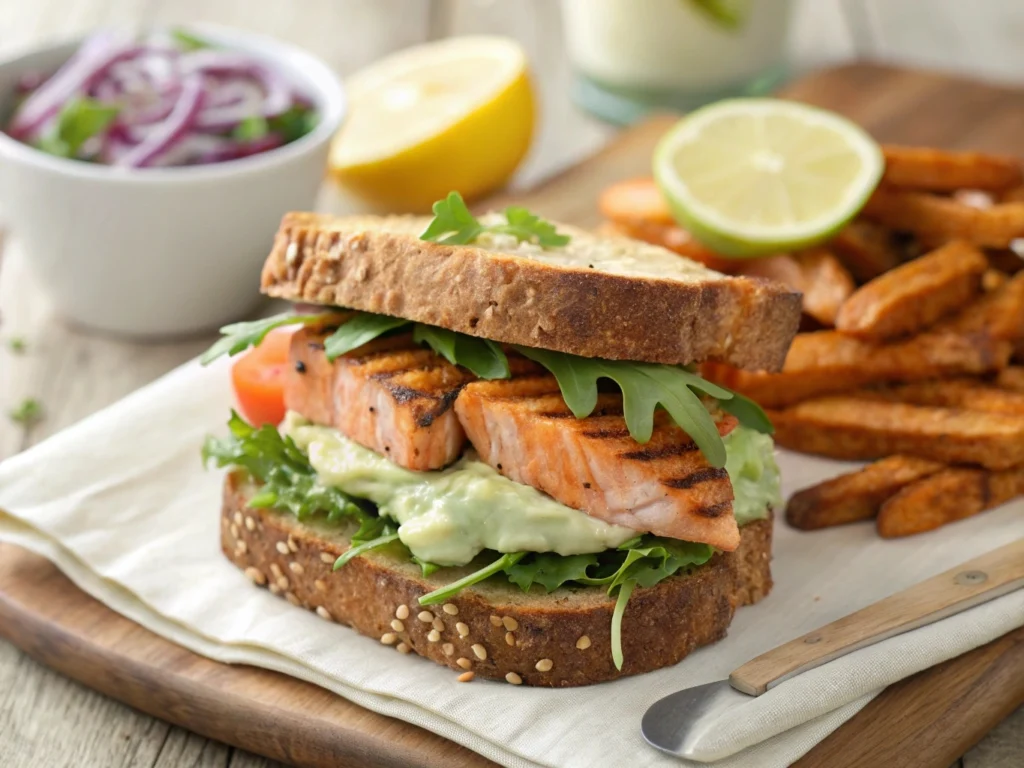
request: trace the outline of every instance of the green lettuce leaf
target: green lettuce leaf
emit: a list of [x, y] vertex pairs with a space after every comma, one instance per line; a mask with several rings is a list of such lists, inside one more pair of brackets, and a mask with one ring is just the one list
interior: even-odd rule
[[368, 509], [369, 503], [351, 496], [336, 488], [319, 485], [314, 471], [307, 458], [289, 437], [283, 436], [271, 424], [255, 428], [233, 411], [228, 424], [230, 435], [224, 438], [208, 436], [201, 451], [204, 464], [214, 462], [217, 467], [240, 467], [261, 484], [256, 494], [249, 502], [250, 506], [276, 509], [290, 512], [301, 520], [318, 513], [325, 514], [330, 523], [345, 519], [355, 519], [361, 522], [372, 516]]
[[598, 565], [598, 555], [591, 554], [563, 556], [556, 553], [536, 553], [530, 557], [506, 569], [509, 580], [527, 592], [533, 584], [540, 584], [548, 594], [567, 583], [586, 578], [589, 567]]

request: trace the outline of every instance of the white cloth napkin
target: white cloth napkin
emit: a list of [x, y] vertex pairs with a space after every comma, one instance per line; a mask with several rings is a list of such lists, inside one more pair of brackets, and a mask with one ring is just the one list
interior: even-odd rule
[[[206, 432], [222, 431], [230, 406], [226, 364], [203, 369], [191, 362], [118, 403], [0, 465], [0, 536], [50, 558], [82, 589], [152, 631], [212, 659], [273, 669], [321, 685], [367, 708], [414, 723], [508, 766], [675, 766], [689, 764], [648, 747], [638, 728], [647, 705], [680, 688], [721, 679], [743, 662], [775, 646], [925, 578], [1024, 535], [1024, 503], [1018, 502], [925, 535], [890, 542], [879, 539], [869, 524], [803, 535], [778, 522], [773, 570], [776, 586], [766, 601], [739, 611], [725, 640], [697, 652], [675, 667], [602, 685], [562, 690], [534, 689], [484, 681], [458, 685], [452, 671], [388, 648], [255, 588], [219, 553], [220, 472], [201, 469], [198, 450]], [[723, 726], [700, 757], [722, 766], [782, 766], [790, 763], [852, 716], [887, 684], [992, 640], [1024, 624], [1024, 592], [1017, 592], [952, 618], [861, 651], [784, 684], [751, 702], [743, 716]], [[786, 492], [841, 471], [847, 465], [781, 452]]]

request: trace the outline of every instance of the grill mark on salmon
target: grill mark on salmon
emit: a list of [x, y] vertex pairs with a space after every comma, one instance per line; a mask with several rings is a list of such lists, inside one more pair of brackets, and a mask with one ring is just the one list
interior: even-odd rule
[[658, 449], [644, 449], [633, 451], [628, 451], [620, 454], [620, 457], [626, 460], [643, 461], [651, 461], [672, 456], [677, 456], [700, 449], [692, 439], [690, 442], [677, 445], [664, 446]]
[[661, 482], [670, 488], [683, 489], [691, 488], [701, 483], [729, 477], [727, 471], [723, 468], [718, 468], [708, 467], [696, 471], [685, 477], [667, 479]]
[[732, 502], [722, 502], [714, 505], [699, 507], [694, 510], [695, 514], [710, 519], [716, 519], [727, 513], [732, 511]]
[[[387, 457], [401, 466], [415, 470], [441, 469], [459, 457], [465, 444], [465, 434], [453, 410], [453, 405], [462, 387], [474, 378], [471, 373], [449, 363], [432, 351], [414, 343], [410, 334], [382, 337], [330, 362], [323, 353], [323, 341], [329, 329], [309, 327], [297, 331], [290, 346], [290, 365], [286, 374], [285, 399], [287, 407], [315, 423], [334, 427], [347, 437]], [[300, 362], [305, 372], [297, 372]]]
[[[578, 420], [572, 417], [553, 376], [531, 376], [510, 380], [468, 383], [455, 401], [455, 411], [469, 439], [483, 460], [512, 480], [535, 487], [569, 507], [579, 509], [596, 518], [637, 530], [689, 541], [704, 542], [730, 552], [739, 544], [739, 531], [732, 513], [733, 490], [726, 471], [710, 467], [688, 434], [672, 422], [667, 413], [657, 411], [652, 439], [642, 446], [629, 436], [622, 414], [622, 398], [620, 393], [601, 393], [593, 416]], [[720, 433], [727, 434], [737, 423], [733, 416], [722, 414], [716, 416]]]

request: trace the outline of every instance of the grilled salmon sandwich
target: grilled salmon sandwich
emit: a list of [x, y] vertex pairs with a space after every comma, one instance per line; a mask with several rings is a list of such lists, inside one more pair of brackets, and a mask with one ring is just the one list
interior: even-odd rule
[[232, 412], [228, 436], [208, 438], [203, 457], [228, 471], [222, 511], [222, 549], [255, 584], [405, 653], [414, 652], [460, 672], [520, 684], [557, 687], [588, 684], [673, 665], [694, 649], [723, 637], [737, 607], [760, 600], [769, 592], [772, 511], [780, 502], [770, 423], [757, 405], [695, 373], [704, 360], [767, 371], [780, 369], [800, 319], [800, 295], [767, 280], [723, 275], [659, 247], [549, 222], [519, 207], [474, 218], [454, 192], [427, 217], [331, 217], [304, 213], [285, 216], [263, 270], [262, 292], [297, 304], [295, 312], [227, 327], [203, 361], [244, 352], [234, 372], [272, 347], [282, 350], [260, 381], [261, 404], [275, 386], [277, 408], [251, 413], [233, 375], [244, 416]]

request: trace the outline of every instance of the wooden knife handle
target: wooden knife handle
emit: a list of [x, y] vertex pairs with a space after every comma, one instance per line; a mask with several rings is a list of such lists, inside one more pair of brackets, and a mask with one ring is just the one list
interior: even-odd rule
[[760, 695], [780, 682], [852, 652], [894, 636], [935, 622], [1006, 594], [1024, 586], [1024, 538], [922, 582], [776, 648], [746, 663], [731, 673], [730, 682], [735, 689], [751, 695]]

